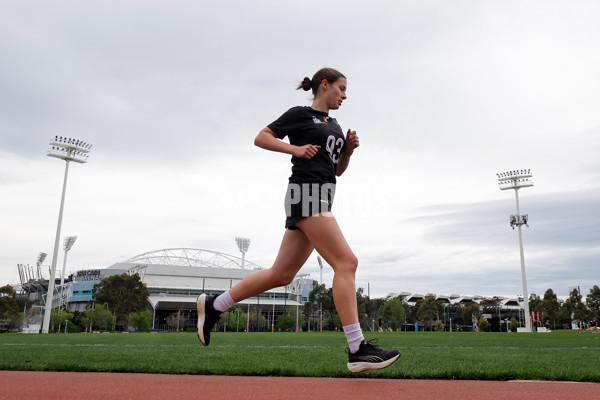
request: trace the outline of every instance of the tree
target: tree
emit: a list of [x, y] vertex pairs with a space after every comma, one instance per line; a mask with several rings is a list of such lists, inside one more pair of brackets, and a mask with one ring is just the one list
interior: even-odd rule
[[545, 322], [549, 320], [552, 325], [552, 329], [556, 329], [556, 321], [559, 315], [560, 308], [560, 304], [555, 293], [554, 293], [552, 289], [548, 289], [544, 294], [542, 302], [542, 311], [544, 314], [543, 320], [545, 325]]
[[587, 307], [585, 305], [582, 301], [582, 297], [578, 290], [574, 289], [570, 294], [564, 305], [571, 313], [571, 317], [578, 325], [589, 320]]
[[530, 311], [541, 312], [542, 300], [537, 294], [533, 293], [529, 296], [529, 307]]
[[426, 326], [430, 327], [437, 318], [438, 314], [438, 305], [436, 301], [434, 296], [426, 296], [424, 300], [421, 300], [417, 314], [419, 321]]
[[334, 300], [333, 295], [333, 287], [328, 288], [321, 300], [323, 316], [323, 329], [334, 330], [335, 326], [335, 316], [337, 316], [337, 311]]
[[572, 323], [572, 316], [573, 308], [571, 304], [567, 301], [565, 301], [560, 308], [558, 314], [557, 318], [557, 322], [562, 325], [563, 328], [568, 329], [570, 324]]
[[295, 316], [291, 315], [280, 315], [278, 318], [278, 329], [281, 331], [286, 332], [290, 332], [295, 330], [296, 319]]
[[72, 320], [69, 322], [71, 322], [68, 326], [68, 332], [82, 332], [86, 331], [86, 325], [83, 323], [82, 318], [84, 318], [86, 314], [78, 311], [74, 311]]
[[397, 330], [404, 325], [405, 319], [405, 311], [401, 301], [396, 298], [393, 298], [384, 303], [380, 308], [378, 313], [383, 320], [384, 324], [391, 328], [393, 330]]
[[151, 327], [151, 321], [152, 315], [149, 309], [141, 312], [133, 313], [130, 320], [132, 326], [138, 331], [149, 331]]
[[476, 321], [478, 321], [480, 317], [481, 313], [479, 305], [477, 303], [473, 302], [467, 306], [463, 309], [463, 324], [467, 324], [468, 325], [470, 324], [475, 328]]
[[500, 300], [498, 297], [494, 296], [493, 298], [489, 299], [483, 299], [480, 304], [481, 308], [483, 312], [489, 314], [493, 314], [498, 312], [498, 306], [500, 302]]
[[150, 294], [145, 284], [141, 280], [139, 274], [130, 275], [125, 273], [118, 275], [113, 275], [105, 278], [98, 284], [94, 286], [93, 301], [97, 304], [106, 304], [109, 309], [113, 311], [119, 325], [126, 329], [130, 326], [130, 315], [135, 312], [140, 312], [145, 310], [147, 306], [147, 299]]
[[[329, 318], [331, 323], [330, 326], [333, 327], [333, 316], [335, 313], [335, 307], [333, 303], [332, 290], [327, 290], [324, 284], [314, 286], [309, 295], [303, 311], [308, 321], [309, 325], [313, 327], [313, 329], [318, 329], [320, 320], [319, 317], [321, 310], [325, 313], [329, 314]], [[323, 321], [325, 325], [327, 319], [323, 316]]]
[[63, 332], [66, 325], [67, 325], [68, 321], [72, 320], [74, 315], [64, 310], [60, 310], [55, 308], [51, 310], [50, 324], [53, 328], [54, 332]]
[[535, 323], [537, 323], [539, 327], [539, 325], [540, 321], [536, 318], [540, 318], [540, 313], [544, 314], [543, 313], [543, 301], [541, 297], [534, 293], [532, 293], [529, 298], [529, 305], [530, 313], [535, 314], [537, 314], [537, 317], [534, 317], [535, 322], [531, 321], [534, 325], [534, 330], [535, 328]]
[[450, 320], [451, 325], [454, 320], [456, 325], [456, 320], [460, 318], [463, 314], [464, 309], [463, 304], [459, 303], [455, 303], [447, 306], [445, 310], [446, 315], [447, 315]]
[[600, 288], [598, 285], [594, 285], [590, 292], [586, 297], [587, 308], [588, 308], [590, 314], [590, 318], [595, 320], [597, 323], [600, 318]]
[[8, 285], [0, 287], [0, 331], [7, 330], [13, 330], [20, 327], [25, 316], [20, 310], [16, 297], [16, 292], [12, 286]]
[[250, 331], [257, 331], [255, 332], [261, 331], [265, 329], [267, 325], [267, 320], [262, 314], [259, 309], [255, 308], [250, 311], [250, 319], [249, 317], [250, 323]]
[[519, 325], [519, 324], [516, 318], [515, 317], [511, 317], [510, 324], [510, 330], [514, 333]]
[[[377, 329], [378, 326], [379, 310], [385, 302], [385, 300], [381, 298], [375, 299], [369, 299], [368, 311], [369, 317], [369, 329]], [[406, 306], [403, 302], [403, 306], [405, 309], [405, 321], [406, 319]], [[402, 303], [402, 296], [397, 297]], [[371, 326], [373, 324], [376, 326]]]
[[224, 313], [221, 317], [220, 322], [226, 323], [227, 327], [226, 329], [231, 332], [238, 332], [241, 328], [241, 332], [245, 330], [248, 319], [248, 313], [241, 311], [244, 309], [237, 308], [232, 311], [228, 311]]
[[86, 311], [83, 316], [80, 317], [80, 321], [85, 327], [85, 329], [105, 331], [112, 331], [115, 321], [114, 317], [110, 310], [106, 309], [103, 304], [96, 304], [95, 307]]

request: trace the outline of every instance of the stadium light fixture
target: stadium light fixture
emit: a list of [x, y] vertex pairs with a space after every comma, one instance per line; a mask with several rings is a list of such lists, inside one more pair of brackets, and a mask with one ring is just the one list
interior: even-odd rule
[[68, 253], [72, 247], [77, 238], [77, 236], [66, 236], [64, 240], [63, 248], [65, 253], [63, 263], [62, 275], [61, 280], [61, 286], [64, 285], [65, 275], [67, 256]]
[[502, 190], [514, 189], [516, 198], [516, 207], [517, 213], [509, 216], [509, 221], [512, 228], [517, 226], [518, 231], [521, 267], [521, 272], [523, 291], [523, 299], [525, 318], [525, 325], [528, 332], [532, 332], [532, 323], [529, 310], [529, 295], [527, 289], [526, 275], [522, 235], [522, 225], [529, 227], [528, 223], [529, 219], [527, 214], [521, 216], [520, 211], [518, 190], [522, 188], [533, 186], [531, 170], [516, 170], [504, 172], [497, 174], [500, 188]]
[[36, 262], [37, 269], [38, 279], [42, 280], [41, 271], [41, 266], [47, 255], [46, 253], [40, 252], [37, 259], [37, 264]]
[[247, 238], [236, 237], [235, 240], [239, 249], [239, 250], [242, 254], [242, 263], [241, 267], [244, 268], [245, 258], [245, 254], [248, 250], [250, 244], [250, 240], [251, 239]]
[[69, 164], [72, 161], [83, 164], [87, 162], [92, 145], [76, 139], [59, 136], [55, 136], [55, 139], [50, 142], [51, 148], [47, 153], [47, 156], [58, 158], [66, 162], [58, 221], [49, 280], [42, 327], [42, 333], [48, 333], [55, 285], [56, 266], [57, 262], [64, 204], [68, 174]]
[[37, 266], [41, 266], [41, 265], [45, 259], [47, 255], [46, 253], [40, 252], [37, 259]]
[[66, 269], [67, 255], [74, 243], [78, 236], [66, 236], [63, 243], [64, 254], [63, 265], [60, 284], [61, 288], [60, 304], [61, 308], [64, 306], [63, 301], [65, 301], [64, 293], [65, 287], [64, 289], [65, 273]]

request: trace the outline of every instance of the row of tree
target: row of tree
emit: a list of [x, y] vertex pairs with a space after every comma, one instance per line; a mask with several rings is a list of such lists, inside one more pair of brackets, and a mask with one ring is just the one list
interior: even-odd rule
[[[51, 331], [63, 331], [128, 330], [131, 326], [138, 330], [150, 330], [152, 314], [147, 310], [148, 289], [137, 274], [122, 274], [107, 277], [94, 287], [93, 304], [87, 311], [70, 313], [63, 310], [53, 310], [51, 321]], [[482, 300], [480, 304], [444, 304], [431, 296], [426, 297], [410, 307], [402, 296], [387, 300], [379, 299], [370, 299], [360, 287], [356, 294], [360, 322], [364, 329], [400, 329], [406, 324], [419, 324], [422, 328], [432, 330], [443, 330], [447, 317], [451, 315], [456, 326], [462, 321], [462, 327], [475, 327], [486, 330], [490, 323], [482, 315], [500, 313], [500, 299], [496, 298]], [[539, 325], [557, 329], [569, 326], [574, 321], [580, 326], [597, 324], [600, 314], [600, 288], [595, 284], [584, 301], [582, 295], [575, 290], [571, 292], [569, 298], [561, 304], [551, 288], [541, 297], [533, 293], [529, 299], [530, 310], [539, 315]], [[277, 330], [295, 330], [297, 321], [304, 331], [321, 329], [329, 330], [340, 330], [342, 326], [334, 304], [332, 288], [317, 284], [310, 293], [301, 316], [297, 316], [291, 308], [277, 318]], [[17, 296], [13, 288], [8, 285], [0, 288], [0, 331], [19, 329], [27, 318], [39, 317], [42, 308], [23, 297]], [[217, 329], [232, 331], [269, 329], [267, 319], [257, 310], [251, 310], [249, 315], [240, 309], [225, 313]], [[167, 317], [166, 323], [172, 330], [182, 330], [187, 326], [188, 316], [178, 312]], [[516, 320], [510, 326], [519, 325]]]
[[[485, 330], [490, 327], [490, 322], [482, 315], [487, 314], [501, 316], [501, 299], [496, 297], [485, 299], [478, 303], [473, 302], [465, 304], [445, 304], [428, 295], [411, 306], [401, 296], [385, 301], [381, 299], [372, 299], [364, 295], [363, 289], [359, 288], [356, 295], [360, 322], [364, 329], [376, 329], [379, 325], [384, 329], [399, 330], [406, 324], [420, 324], [424, 329], [435, 330], [445, 329], [443, 321], [453, 316], [453, 321], [462, 329], [474, 329]], [[594, 285], [583, 302], [582, 295], [576, 290], [571, 292], [568, 299], [561, 304], [552, 289], [548, 289], [542, 298], [533, 293], [529, 299], [530, 310], [536, 314], [536, 324], [554, 329], [570, 328], [572, 323], [576, 323], [578, 327], [597, 326], [597, 322], [600, 317], [600, 287]], [[333, 299], [332, 288], [327, 288], [323, 285], [316, 285], [310, 293], [303, 310], [307, 328], [316, 327], [323, 321], [323, 329], [329, 330], [342, 329]], [[520, 322], [513, 316], [509, 327], [514, 330]]]
[[[117, 319], [111, 310], [107, 308], [104, 304], [99, 304], [83, 312], [76, 311], [72, 312], [68, 312], [64, 310], [52, 309], [49, 331], [54, 332], [70, 332], [68, 333], [81, 332], [106, 331], [111, 332], [117, 329], [116, 323]], [[136, 330], [141, 331], [150, 331], [152, 314], [147, 310], [136, 312], [131, 314], [129, 319], [131, 324], [130, 326]]]

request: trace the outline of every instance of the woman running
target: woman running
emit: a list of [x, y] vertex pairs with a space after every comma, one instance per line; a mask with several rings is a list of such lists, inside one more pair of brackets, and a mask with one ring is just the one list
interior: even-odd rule
[[[210, 333], [222, 313], [240, 301], [274, 288], [289, 285], [315, 248], [334, 270], [333, 287], [334, 302], [348, 342], [348, 369], [353, 372], [385, 368], [397, 360], [401, 353], [396, 350], [387, 351], [365, 340], [359, 323], [356, 298], [355, 275], [358, 261], [345, 239], [331, 211], [335, 191], [336, 177], [345, 173], [354, 150], [360, 145], [356, 131], [348, 130], [346, 137], [335, 119], [329, 116], [329, 111], [338, 109], [346, 98], [347, 81], [344, 75], [334, 69], [322, 68], [311, 79], [306, 76], [297, 89], [312, 90], [314, 98], [311, 107], [296, 106], [290, 109], [275, 121], [260, 131], [254, 143], [263, 149], [292, 155], [292, 174], [289, 181], [285, 202], [286, 216], [285, 231], [277, 257], [272, 267], [250, 275], [218, 297], [199, 295], [197, 302], [199, 339], [206, 347], [210, 342]], [[282, 141], [287, 135], [289, 143]]]

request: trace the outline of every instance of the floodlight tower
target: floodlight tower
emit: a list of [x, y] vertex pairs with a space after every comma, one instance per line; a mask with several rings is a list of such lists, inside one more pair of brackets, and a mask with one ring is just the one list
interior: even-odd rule
[[64, 285], [67, 256], [68, 253], [72, 247], [77, 238], [77, 236], [68, 236], [64, 238], [63, 248], [65, 253], [63, 263], [62, 275], [61, 280], [61, 286]]
[[41, 281], [41, 266], [47, 255], [46, 253], [40, 252], [37, 259], [37, 264], [36, 262], [37, 268], [38, 277]]
[[51, 148], [47, 153], [47, 156], [58, 158], [66, 162], [60, 207], [51, 268], [50, 274], [42, 328], [42, 333], [48, 333], [54, 291], [57, 259], [58, 255], [64, 204], [69, 165], [71, 161], [77, 162], [82, 164], [87, 162], [92, 145], [79, 140], [55, 135], [55, 139], [50, 142]]
[[[322, 285], [323, 277], [322, 279], [323, 266], [322, 261], [320, 256], [317, 256], [317, 258], [320, 268], [320, 285]], [[321, 299], [319, 299], [320, 309], [320, 332], [322, 332], [322, 304]]]
[[244, 268], [245, 258], [245, 254], [248, 250], [250, 243], [250, 239], [248, 238], [244, 238], [236, 237], [235, 240], [238, 246], [239, 250], [242, 254], [242, 263], [241, 267]]
[[61, 288], [60, 303], [60, 307], [66, 307], [65, 290], [64, 285], [66, 269], [67, 257], [68, 253], [76, 240], [78, 236], [68, 236], [64, 238], [63, 247], [64, 252], [63, 265], [60, 284]]
[[532, 326], [529, 309], [529, 297], [527, 288], [524, 256], [522, 236], [522, 225], [529, 227], [527, 214], [521, 215], [520, 212], [518, 190], [525, 187], [530, 187], [534, 185], [530, 179], [532, 175], [529, 169], [525, 170], [517, 170], [509, 171], [497, 174], [500, 188], [502, 190], [515, 189], [517, 214], [510, 215], [510, 224], [513, 229], [517, 225], [519, 239], [522, 283], [523, 289], [523, 298], [525, 318], [526, 328], [528, 332], [532, 332]]

